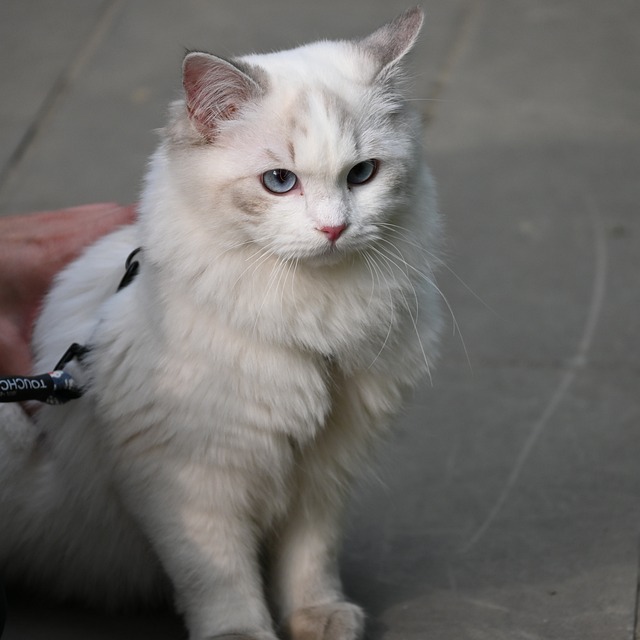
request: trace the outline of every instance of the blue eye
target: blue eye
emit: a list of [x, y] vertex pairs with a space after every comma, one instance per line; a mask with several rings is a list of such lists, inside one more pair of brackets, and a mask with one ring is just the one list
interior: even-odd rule
[[378, 168], [378, 161], [374, 159], [370, 159], [359, 163], [352, 167], [347, 176], [347, 181], [349, 185], [360, 185], [364, 184], [372, 179], [376, 173]]
[[285, 169], [273, 169], [262, 174], [262, 183], [267, 190], [276, 194], [283, 194], [292, 190], [298, 184], [298, 178], [294, 173]]

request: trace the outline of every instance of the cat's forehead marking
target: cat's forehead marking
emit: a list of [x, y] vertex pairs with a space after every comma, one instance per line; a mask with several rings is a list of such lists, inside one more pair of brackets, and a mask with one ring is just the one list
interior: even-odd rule
[[306, 123], [309, 116], [309, 110], [310, 106], [309, 97], [306, 91], [299, 91], [289, 105], [286, 121], [288, 131], [294, 134], [299, 133], [307, 136], [308, 130]]
[[346, 98], [328, 87], [323, 87], [316, 93], [316, 105], [314, 122], [314, 134], [325, 144], [327, 156], [335, 156], [339, 152], [353, 156], [358, 156], [360, 147], [358, 126], [352, 107]]
[[368, 103], [363, 100], [362, 87], [354, 87], [337, 82], [333, 85], [324, 78], [312, 77], [289, 76], [279, 73], [273, 77], [270, 93], [265, 102], [265, 116], [272, 124], [264, 132], [273, 132], [274, 136], [268, 136], [263, 147], [264, 158], [274, 167], [284, 168], [312, 175], [325, 175], [333, 179], [350, 165], [361, 160], [362, 139], [367, 133], [361, 130], [364, 121], [361, 106]]
[[292, 140], [288, 140], [287, 145], [287, 150], [289, 154], [290, 159], [293, 164], [295, 164], [295, 156], [296, 158], [295, 150], [295, 146]]
[[277, 163], [279, 167], [281, 163], [281, 158], [271, 149], [267, 148], [266, 150], [265, 148], [265, 154], [272, 162]]

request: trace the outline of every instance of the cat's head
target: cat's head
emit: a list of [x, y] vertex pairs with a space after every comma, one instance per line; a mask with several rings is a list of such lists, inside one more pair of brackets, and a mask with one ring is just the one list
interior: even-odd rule
[[281, 52], [227, 60], [196, 51], [186, 55], [183, 66], [184, 101], [175, 107], [172, 122], [168, 129], [166, 148], [175, 181], [191, 208], [197, 211], [207, 229], [230, 244], [253, 243], [279, 257], [332, 261], [366, 248], [384, 233], [383, 228], [412, 203], [422, 166], [418, 126], [401, 93], [402, 59], [413, 45], [424, 19], [421, 10], [415, 7], [364, 39], [351, 41], [324, 41]]

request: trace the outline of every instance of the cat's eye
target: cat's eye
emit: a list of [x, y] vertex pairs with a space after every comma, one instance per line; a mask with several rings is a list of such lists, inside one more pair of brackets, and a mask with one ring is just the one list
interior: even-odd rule
[[349, 185], [360, 185], [364, 184], [372, 179], [376, 173], [378, 168], [378, 161], [374, 159], [364, 161], [360, 162], [352, 167], [347, 176], [347, 181]]
[[274, 169], [266, 172], [261, 176], [262, 183], [267, 190], [276, 194], [283, 194], [293, 190], [299, 181], [295, 173], [285, 169]]

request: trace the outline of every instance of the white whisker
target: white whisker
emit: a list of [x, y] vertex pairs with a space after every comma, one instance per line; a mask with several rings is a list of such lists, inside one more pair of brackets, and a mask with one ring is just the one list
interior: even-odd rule
[[245, 246], [249, 245], [254, 244], [254, 240], [247, 240], [245, 241], [239, 242], [231, 245], [227, 247], [220, 253], [216, 255], [216, 259], [220, 258], [230, 252]]
[[379, 288], [382, 284], [380, 276], [381, 276], [380, 268], [375, 261], [374, 257], [364, 253], [363, 256], [368, 268], [371, 275], [371, 288], [367, 305], [367, 309], [371, 308], [372, 301], [375, 294], [376, 288], [376, 280]]
[[392, 329], [395, 324], [396, 313], [390, 286], [387, 281], [381, 268], [377, 263], [375, 256], [370, 256], [365, 253], [364, 256], [372, 276], [372, 290], [368, 306], [370, 308], [374, 292], [373, 285], [373, 277], [377, 279], [379, 287], [382, 288], [382, 280], [384, 280], [386, 285], [389, 299], [389, 303], [391, 311], [387, 332], [383, 342], [378, 352], [368, 367], [368, 370], [372, 368], [380, 356], [389, 341]]
[[[409, 269], [430, 285], [436, 291], [443, 301], [452, 319], [454, 336], [457, 333], [459, 337], [469, 368], [472, 369], [470, 358], [462, 332], [452, 308], [446, 296], [438, 286], [433, 278], [430, 277], [419, 269], [408, 263], [403, 257], [397, 246], [387, 240], [382, 240], [387, 244], [391, 245], [395, 250], [393, 257], [400, 261]], [[406, 274], [404, 270], [393, 260], [389, 258], [402, 272]], [[380, 251], [386, 253], [388, 250], [380, 246]]]
[[297, 298], [295, 286], [295, 279], [299, 264], [299, 258], [295, 258], [289, 261], [293, 264], [293, 268], [290, 288], [291, 292], [291, 296], [293, 303], [293, 307], [297, 314], [298, 313], [297, 302]]
[[[384, 259], [387, 264], [396, 267], [401, 272], [412, 291], [415, 303], [416, 317], [419, 309], [419, 302], [417, 292], [413, 283], [409, 275], [408, 268], [411, 266], [399, 255], [398, 258], [405, 267], [404, 270], [382, 247], [374, 248], [373, 249], [378, 255]], [[393, 271], [389, 268], [390, 275], [393, 275]], [[429, 278], [425, 276], [425, 279], [430, 282]]]
[[[267, 282], [266, 289], [262, 298], [261, 304], [257, 310], [252, 332], [255, 334], [262, 311], [267, 300], [270, 296], [275, 284], [275, 294], [277, 295], [278, 288], [281, 277], [284, 270], [282, 266], [287, 264], [281, 257], [276, 256], [276, 260], [272, 266]], [[274, 250], [270, 250], [272, 256]]]
[[429, 251], [424, 247], [415, 242], [411, 237], [408, 231], [404, 227], [390, 223], [378, 223], [378, 226], [382, 227], [395, 234], [400, 239], [407, 244], [412, 246], [418, 249], [436, 263], [438, 267], [442, 267], [454, 277], [472, 296], [486, 308], [497, 316], [499, 315], [489, 304], [466, 283], [458, 273], [448, 265], [446, 261]]
[[[249, 264], [236, 279], [232, 285], [232, 289], [236, 287], [236, 286], [249, 270], [253, 268], [252, 276], [261, 264], [268, 260], [270, 256], [274, 254], [274, 251], [271, 249], [265, 248], [261, 248], [249, 257], [259, 256]], [[245, 259], [249, 261], [249, 258]]]
[[287, 281], [291, 273], [293, 268], [294, 262], [290, 260], [282, 260], [286, 268], [281, 269], [282, 275], [278, 277], [278, 282], [276, 286], [276, 294], [282, 279], [282, 286], [280, 296], [280, 308], [281, 316], [283, 323], [285, 322], [284, 307], [284, 301]]
[[[425, 364], [430, 383], [432, 384], [431, 368], [421, 337], [417, 322], [419, 307], [417, 292], [411, 280], [406, 272], [391, 258], [378, 248], [372, 246], [372, 249], [379, 257], [383, 259], [387, 267], [389, 274], [393, 276], [393, 271], [392, 266], [398, 269], [411, 289], [414, 297], [415, 309], [415, 313], [413, 312], [405, 293], [401, 288], [399, 291], [412, 323]], [[403, 259], [404, 265], [409, 266]]]

